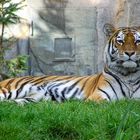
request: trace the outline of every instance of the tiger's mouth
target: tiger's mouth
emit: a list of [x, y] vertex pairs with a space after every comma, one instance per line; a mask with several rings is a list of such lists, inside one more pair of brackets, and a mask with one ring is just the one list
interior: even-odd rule
[[131, 60], [127, 60], [129, 61], [124, 61], [122, 64], [123, 67], [126, 68], [136, 68], [137, 67], [137, 63]]
[[128, 60], [124, 60], [126, 61], [120, 60], [119, 61], [118, 59], [117, 64], [125, 68], [134, 69], [138, 67], [138, 62], [136, 61], [134, 61], [130, 59]]
[[127, 71], [127, 67], [129, 69], [135, 69], [139, 67], [140, 67], [140, 57], [135, 55], [135, 54], [130, 56], [128, 55], [127, 55], [123, 54], [125, 55], [119, 55], [117, 59], [116, 60], [116, 64], [120, 67], [122, 67], [126, 69]]

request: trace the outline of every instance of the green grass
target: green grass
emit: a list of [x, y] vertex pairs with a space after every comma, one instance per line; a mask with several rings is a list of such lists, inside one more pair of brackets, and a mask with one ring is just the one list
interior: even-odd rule
[[123, 101], [108, 103], [107, 102], [101, 103], [71, 101], [72, 102], [67, 102], [59, 104], [54, 102], [42, 102], [35, 104], [31, 103], [26, 105], [22, 107], [17, 105], [13, 103], [4, 102], [0, 103], [0, 140], [140, 140], [140, 101]]

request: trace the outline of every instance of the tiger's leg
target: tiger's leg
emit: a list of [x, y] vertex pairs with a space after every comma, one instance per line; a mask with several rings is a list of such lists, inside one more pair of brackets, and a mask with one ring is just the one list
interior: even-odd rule
[[94, 101], [98, 102], [105, 101], [110, 101], [110, 98], [107, 98], [106, 95], [101, 94], [101, 93], [96, 90], [95, 92], [94, 90], [94, 94], [93, 92], [87, 99], [86, 97], [86, 101]]
[[34, 102], [32, 99], [28, 98], [24, 98], [22, 99], [18, 99], [12, 100], [15, 102], [20, 105], [23, 105], [30, 102]]
[[102, 96], [95, 96], [97, 97], [93, 96], [88, 97], [85, 101], [95, 101], [96, 102], [107, 101], [107, 99], [105, 98], [100, 97]]
[[22, 98], [14, 99], [15, 102], [21, 105], [23, 105], [27, 103], [33, 102], [35, 102], [33, 103], [38, 102], [43, 99], [44, 95], [44, 93], [42, 92], [37, 91], [33, 93], [30, 93], [24, 97]]
[[43, 96], [38, 94], [32, 94], [31, 96], [27, 96], [23, 98], [16, 99], [12, 100], [14, 101], [18, 104], [20, 105], [24, 105], [24, 104], [33, 102], [35, 102], [33, 103], [38, 102], [42, 99], [43, 99]]

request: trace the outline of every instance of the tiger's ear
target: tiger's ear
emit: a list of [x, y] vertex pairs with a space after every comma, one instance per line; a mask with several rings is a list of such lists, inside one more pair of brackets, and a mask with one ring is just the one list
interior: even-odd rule
[[103, 28], [103, 30], [105, 34], [108, 38], [115, 32], [115, 28], [112, 24], [106, 23]]

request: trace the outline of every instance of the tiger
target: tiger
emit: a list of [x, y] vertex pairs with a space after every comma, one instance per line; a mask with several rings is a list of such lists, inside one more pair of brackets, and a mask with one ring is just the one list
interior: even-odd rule
[[106, 101], [115, 101], [123, 99], [140, 99], [140, 27], [122, 27], [116, 28], [110, 24], [106, 24], [104, 27], [104, 31], [108, 39], [104, 49], [104, 67], [101, 73], [93, 75], [83, 76], [68, 75], [66, 76], [51, 75], [35, 76], [26, 76], [8, 79], [0, 82], [0, 101], [13, 101], [19, 104], [23, 105], [27, 103], [34, 102], [38, 102], [42, 100], [49, 101], [63, 102], [70, 100], [93, 101], [97, 102]]

